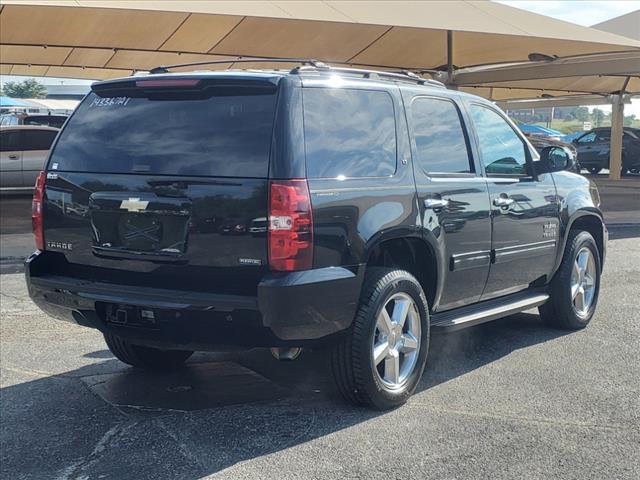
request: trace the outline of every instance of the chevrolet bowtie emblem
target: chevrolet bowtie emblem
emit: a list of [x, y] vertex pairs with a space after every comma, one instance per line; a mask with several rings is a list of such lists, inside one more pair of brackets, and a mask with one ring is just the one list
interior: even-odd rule
[[131, 212], [138, 212], [146, 209], [149, 202], [147, 201], [141, 201], [140, 198], [129, 198], [128, 200], [124, 200], [121, 202], [120, 209], [125, 209]]

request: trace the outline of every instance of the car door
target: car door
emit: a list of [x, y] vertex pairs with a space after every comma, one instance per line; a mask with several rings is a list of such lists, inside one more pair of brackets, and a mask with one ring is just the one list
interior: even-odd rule
[[492, 262], [482, 299], [487, 299], [516, 292], [545, 281], [553, 268], [558, 244], [559, 212], [555, 186], [551, 174], [536, 175], [532, 161], [532, 154], [528, 144], [501, 112], [486, 104], [470, 103], [468, 109], [474, 124], [477, 144], [488, 185], [491, 208], [492, 240]]
[[623, 153], [624, 167], [637, 170], [640, 163], [640, 135], [630, 130], [625, 130], [623, 133]]
[[20, 140], [20, 135], [18, 131], [10, 130], [0, 131], [0, 188], [17, 188], [22, 186], [22, 153], [19, 146]]
[[576, 145], [580, 162], [588, 167], [594, 167], [607, 168], [609, 160], [610, 140], [610, 130], [595, 130], [577, 138]]
[[440, 249], [442, 264], [438, 272], [441, 288], [434, 301], [433, 310], [444, 310], [475, 302], [480, 299], [489, 270], [491, 242], [490, 208], [486, 181], [481, 175], [474, 161], [470, 140], [462, 113], [454, 98], [449, 97], [416, 95], [405, 100], [410, 128], [413, 164], [423, 232], [428, 242]]
[[38, 173], [44, 168], [44, 164], [47, 158], [49, 150], [57, 134], [57, 130], [33, 129], [24, 129], [21, 131], [23, 148], [22, 157], [22, 185], [25, 187], [33, 187]]

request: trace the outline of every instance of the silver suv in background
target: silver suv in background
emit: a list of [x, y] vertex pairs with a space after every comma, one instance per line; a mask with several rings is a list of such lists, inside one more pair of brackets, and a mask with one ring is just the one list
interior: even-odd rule
[[4, 193], [24, 191], [28, 192], [33, 189], [37, 175], [43, 169], [50, 148], [60, 129], [47, 126], [23, 125], [13, 125], [11, 126], [0, 126], [0, 192]]
[[61, 128], [68, 117], [68, 115], [58, 114], [36, 114], [14, 113], [0, 115], [0, 126], [29, 125], [34, 125], [49, 126], [57, 128]]

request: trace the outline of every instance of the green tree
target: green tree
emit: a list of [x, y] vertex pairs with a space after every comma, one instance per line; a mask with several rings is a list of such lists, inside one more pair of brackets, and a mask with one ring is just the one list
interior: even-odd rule
[[589, 111], [587, 107], [576, 107], [571, 113], [574, 117], [577, 120], [581, 122], [588, 121], [589, 119]]
[[6, 82], [4, 86], [4, 91], [7, 96], [15, 98], [45, 98], [47, 93], [46, 87], [34, 79], [27, 79], [22, 82]]
[[603, 110], [596, 108], [595, 107], [591, 114], [591, 117], [595, 127], [601, 126], [605, 118], [605, 113]]
[[633, 126], [633, 123], [635, 119], [635, 115], [633, 114], [628, 115], [624, 116], [624, 120], [623, 122], [624, 126], [628, 126], [629, 127]]

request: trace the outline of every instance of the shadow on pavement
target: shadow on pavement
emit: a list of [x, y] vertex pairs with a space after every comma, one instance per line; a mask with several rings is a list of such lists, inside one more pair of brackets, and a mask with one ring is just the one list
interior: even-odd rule
[[[349, 406], [339, 399], [331, 378], [328, 356], [322, 351], [306, 351], [299, 360], [289, 363], [277, 362], [268, 351], [260, 349], [238, 354], [199, 354], [182, 370], [166, 375], [143, 372], [125, 367], [103, 349], [84, 356], [106, 360], [79, 369], [6, 387], [0, 390], [2, 401], [2, 453], [0, 473], [3, 478], [109, 478], [197, 478], [214, 473], [240, 462], [285, 449], [367, 421], [384, 413]], [[544, 327], [537, 315], [525, 313], [456, 333], [433, 336], [427, 369], [416, 394], [423, 401], [429, 401], [429, 389], [493, 362], [516, 350], [552, 340], [565, 333]]]

